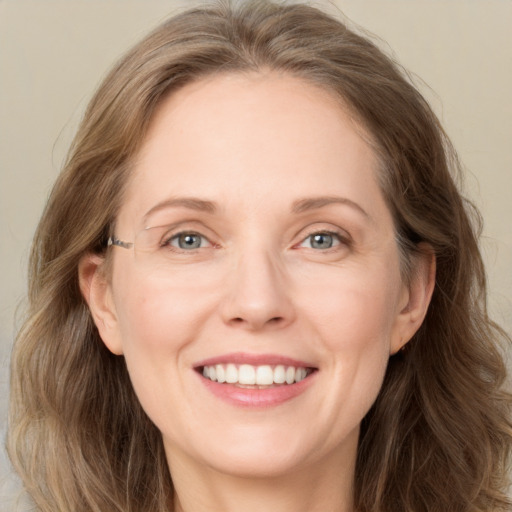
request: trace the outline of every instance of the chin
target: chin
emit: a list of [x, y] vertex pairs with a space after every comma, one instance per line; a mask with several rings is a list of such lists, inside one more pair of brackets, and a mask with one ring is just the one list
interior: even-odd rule
[[237, 455], [225, 457], [223, 461], [209, 461], [208, 465], [217, 472], [239, 478], [252, 479], [260, 479], [277, 478], [293, 474], [297, 468], [304, 465], [303, 457], [297, 456], [293, 456], [275, 453], [246, 453], [245, 450]]

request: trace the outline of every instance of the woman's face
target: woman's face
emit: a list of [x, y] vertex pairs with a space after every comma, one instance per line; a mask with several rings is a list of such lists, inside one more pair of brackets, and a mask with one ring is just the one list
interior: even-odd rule
[[410, 287], [402, 284], [392, 219], [376, 180], [377, 160], [358, 128], [336, 100], [320, 88], [289, 76], [272, 73], [220, 75], [189, 85], [168, 97], [157, 111], [131, 177], [116, 226], [116, 237], [136, 244], [135, 250], [112, 246], [113, 262], [111, 280], [91, 295], [93, 313], [105, 343], [115, 353], [124, 355], [136, 393], [145, 411], [161, 431], [171, 468], [197, 463], [227, 473], [250, 475], [276, 475], [292, 468], [354, 460], [360, 422], [378, 395], [390, 354], [398, 350], [413, 334]]

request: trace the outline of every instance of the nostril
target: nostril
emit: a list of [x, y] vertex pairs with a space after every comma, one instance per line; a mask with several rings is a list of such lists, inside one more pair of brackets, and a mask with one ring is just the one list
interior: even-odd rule
[[[277, 316], [275, 317], [270, 318], [265, 322], [262, 323], [269, 324], [275, 324], [283, 321], [285, 319], [281, 316]], [[236, 317], [231, 320], [232, 323], [239, 324], [243, 324], [248, 323], [248, 321], [241, 317]]]

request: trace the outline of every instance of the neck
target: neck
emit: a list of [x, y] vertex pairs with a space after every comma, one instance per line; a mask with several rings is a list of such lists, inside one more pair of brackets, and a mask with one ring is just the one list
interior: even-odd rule
[[331, 464], [324, 459], [320, 462], [283, 475], [273, 475], [255, 478], [221, 473], [210, 467], [188, 468], [179, 462], [170, 465], [175, 490], [174, 512], [240, 512], [259, 512], [263, 510], [272, 510], [272, 512], [354, 512], [353, 495], [353, 485], [355, 454], [349, 464]]

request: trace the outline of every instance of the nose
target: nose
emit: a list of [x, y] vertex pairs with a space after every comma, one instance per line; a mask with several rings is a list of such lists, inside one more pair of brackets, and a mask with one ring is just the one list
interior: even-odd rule
[[282, 328], [290, 324], [295, 318], [295, 312], [292, 301], [290, 285], [280, 262], [268, 254], [261, 252], [248, 252], [238, 257], [230, 272], [221, 306], [221, 312], [224, 322], [232, 326], [251, 331]]

